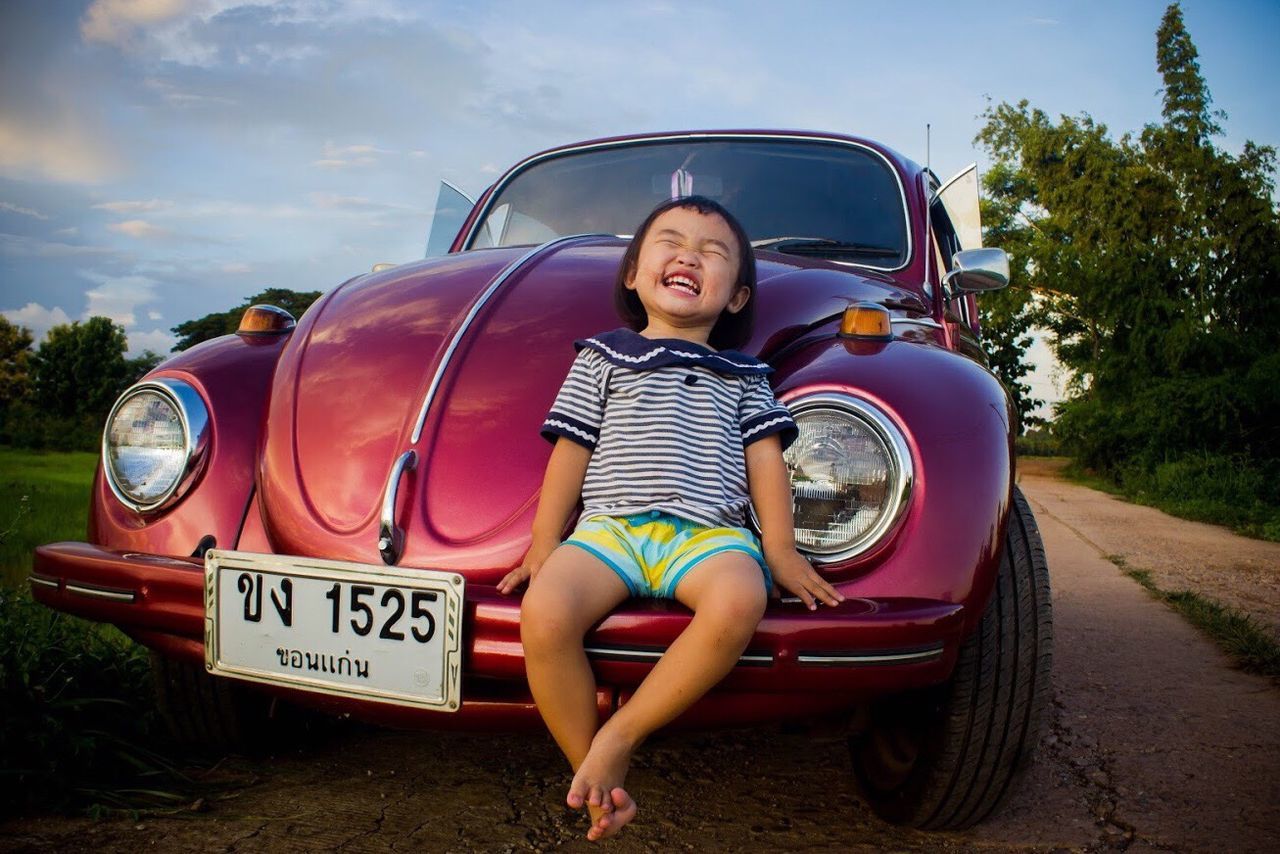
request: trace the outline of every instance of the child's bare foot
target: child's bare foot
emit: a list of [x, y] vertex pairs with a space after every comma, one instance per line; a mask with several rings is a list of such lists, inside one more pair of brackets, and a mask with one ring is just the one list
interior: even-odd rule
[[614, 787], [610, 793], [610, 801], [613, 808], [611, 812], [603, 813], [600, 817], [595, 819], [587, 834], [588, 841], [596, 841], [609, 838], [616, 834], [628, 823], [633, 819], [637, 811], [637, 804], [622, 787]]
[[603, 729], [596, 734], [586, 757], [578, 768], [566, 799], [568, 805], [575, 809], [587, 808], [592, 818], [592, 825], [587, 838], [593, 841], [613, 835], [632, 819], [636, 812], [635, 802], [621, 786], [629, 769], [632, 745], [612, 737]]

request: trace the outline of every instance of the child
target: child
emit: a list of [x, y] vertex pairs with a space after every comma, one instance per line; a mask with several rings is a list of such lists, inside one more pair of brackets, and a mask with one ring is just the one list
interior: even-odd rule
[[[794, 549], [791, 495], [781, 442], [795, 437], [795, 425], [786, 408], [776, 402], [764, 376], [772, 369], [750, 356], [721, 348], [741, 346], [749, 338], [756, 278], [754, 256], [742, 226], [718, 203], [695, 195], [660, 204], [643, 223], [623, 256], [615, 289], [615, 303], [630, 326], [577, 342], [579, 353], [542, 429], [554, 443], [533, 526], [533, 541], [521, 565], [502, 580], [497, 589], [508, 594], [529, 579], [520, 615], [528, 681], [542, 718], [575, 772], [566, 802], [575, 810], [586, 806], [592, 819], [588, 840], [610, 837], [635, 816], [637, 806], [623, 786], [633, 752], [650, 733], [674, 719], [728, 674], [747, 645], [763, 614], [771, 581], [799, 596], [810, 609], [844, 600]], [[582, 645], [589, 628], [631, 595], [675, 598], [695, 615], [633, 695], [602, 727], [597, 720], [596, 683]], [[761, 525], [764, 546], [743, 526], [749, 502], [753, 502]], [[585, 506], [576, 529], [563, 545], [559, 538], [580, 496]]]

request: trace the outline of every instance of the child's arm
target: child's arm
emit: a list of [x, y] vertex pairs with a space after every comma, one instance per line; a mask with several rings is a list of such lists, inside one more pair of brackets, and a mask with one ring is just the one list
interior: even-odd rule
[[799, 597], [810, 610], [815, 609], [817, 600], [833, 606], [844, 600], [844, 596], [821, 577], [795, 548], [791, 489], [778, 433], [746, 445], [745, 456], [750, 492], [762, 531], [762, 544], [766, 562], [777, 584]]
[[509, 573], [498, 583], [497, 588], [503, 594], [510, 593], [537, 574], [546, 558], [561, 544], [560, 536], [579, 498], [592, 450], [562, 437], [557, 440], [547, 466], [532, 528], [533, 540], [520, 566]]

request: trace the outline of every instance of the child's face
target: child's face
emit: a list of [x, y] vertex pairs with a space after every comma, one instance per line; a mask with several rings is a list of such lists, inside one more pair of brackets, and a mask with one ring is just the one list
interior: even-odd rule
[[693, 209], [677, 207], [666, 211], [653, 221], [641, 244], [634, 274], [627, 286], [636, 292], [650, 319], [645, 331], [653, 337], [678, 337], [698, 339], [705, 343], [722, 312], [740, 310], [750, 297], [750, 290], [737, 285], [740, 247], [728, 224], [718, 215], [700, 213]]

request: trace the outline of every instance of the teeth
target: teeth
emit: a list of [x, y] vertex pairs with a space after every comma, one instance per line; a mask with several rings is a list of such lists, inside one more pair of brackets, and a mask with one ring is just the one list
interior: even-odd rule
[[696, 282], [689, 278], [681, 275], [673, 275], [664, 280], [664, 284], [668, 286], [681, 286], [685, 289], [695, 294], [700, 293], [700, 288]]

